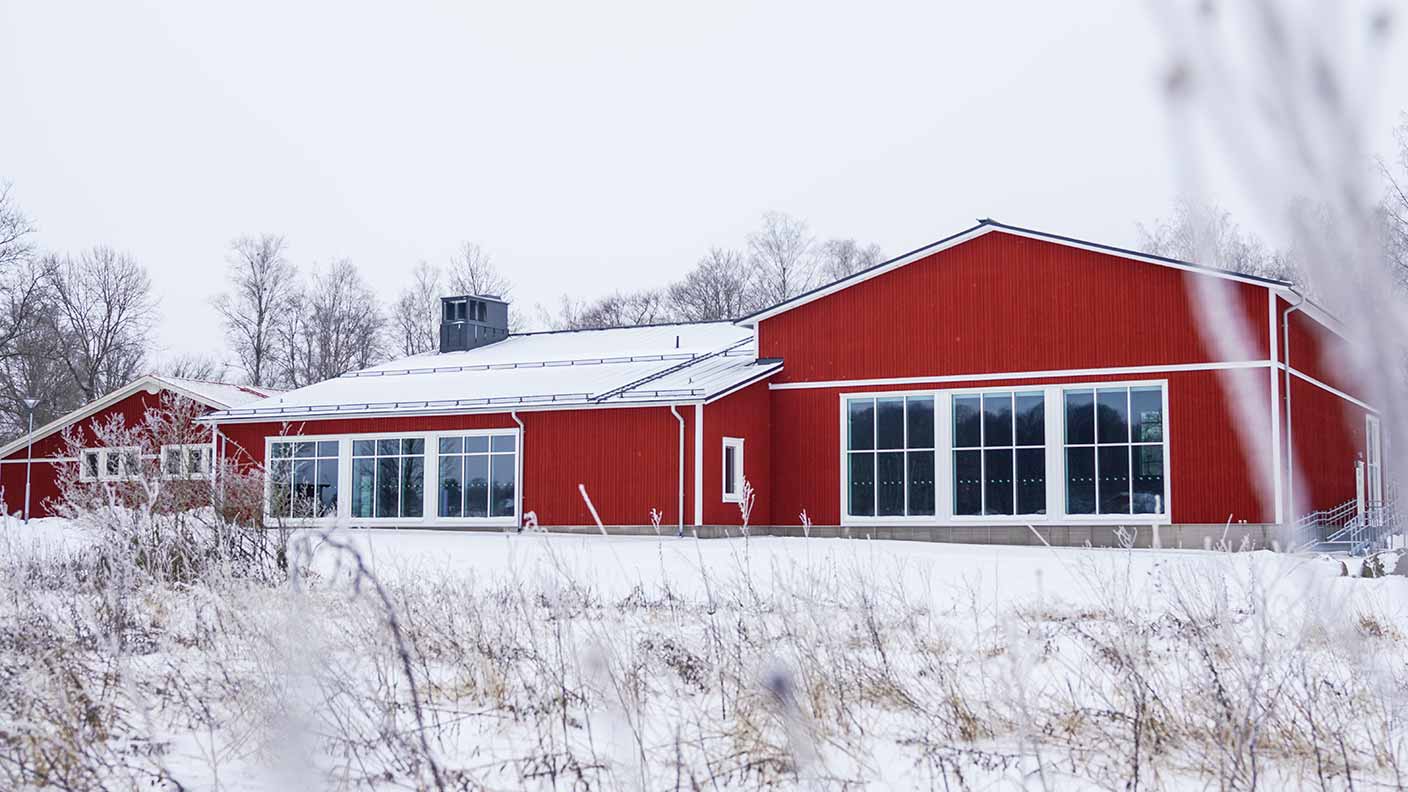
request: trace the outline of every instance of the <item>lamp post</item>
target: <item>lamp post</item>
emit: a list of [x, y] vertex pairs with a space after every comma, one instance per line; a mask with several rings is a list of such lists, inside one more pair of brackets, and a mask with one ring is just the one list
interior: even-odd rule
[[28, 425], [24, 506], [23, 514], [24, 522], [27, 526], [30, 516], [31, 470], [32, 460], [33, 426], [34, 412], [39, 400], [33, 397], [22, 399], [28, 413]]

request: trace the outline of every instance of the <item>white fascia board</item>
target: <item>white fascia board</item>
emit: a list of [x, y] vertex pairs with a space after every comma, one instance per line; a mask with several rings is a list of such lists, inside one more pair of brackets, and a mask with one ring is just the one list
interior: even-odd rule
[[685, 399], [663, 398], [625, 402], [595, 403], [580, 402], [549, 404], [519, 405], [512, 404], [467, 406], [459, 408], [446, 407], [417, 410], [413, 409], [367, 411], [350, 409], [337, 412], [299, 412], [228, 416], [218, 412], [197, 417], [195, 422], [213, 425], [256, 423], [296, 423], [308, 421], [380, 418], [408, 418], [442, 416], [493, 414], [508, 414], [512, 412], [534, 412], [614, 409], [677, 405], [682, 406], [704, 403], [702, 398]]

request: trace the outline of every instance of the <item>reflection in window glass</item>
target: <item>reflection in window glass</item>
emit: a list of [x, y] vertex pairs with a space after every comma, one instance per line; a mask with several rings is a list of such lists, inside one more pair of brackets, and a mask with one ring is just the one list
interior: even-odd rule
[[848, 502], [851, 516], [873, 516], [875, 507], [874, 467], [875, 459], [873, 453], [850, 453], [849, 458], [849, 495]]
[[846, 407], [847, 445], [843, 464], [847, 475], [847, 514], [853, 516], [933, 515], [934, 511], [934, 397], [930, 395], [848, 399]]
[[874, 448], [874, 401], [869, 399], [858, 399], [849, 401], [848, 408], [849, 442], [848, 449], [853, 450], [868, 450]]
[[1065, 441], [1067, 445], [1094, 444], [1094, 392], [1090, 390], [1070, 390], [1065, 392]]
[[1065, 392], [1067, 481], [1067, 511], [1071, 514], [1161, 514], [1165, 512], [1164, 496], [1165, 480], [1163, 394], [1161, 386], [1140, 386], [1090, 389], [1073, 389]]
[[1129, 478], [1129, 448], [1126, 446], [1102, 447], [1097, 448], [1097, 479], [1099, 512], [1103, 514], [1131, 514]]
[[953, 395], [954, 425], [954, 513], [958, 515], [998, 515], [1037, 514], [1045, 512], [1045, 465], [1031, 462], [1042, 457], [1045, 448], [1044, 393], [998, 391], [975, 395]]
[[1096, 410], [1096, 434], [1098, 444], [1126, 443], [1129, 441], [1128, 412], [1128, 388], [1110, 389], [1101, 388], [1097, 391]]
[[904, 427], [905, 421], [904, 398], [885, 398], [876, 400], [876, 449], [897, 449], [904, 448], [905, 436]]
[[338, 441], [308, 441], [277, 440], [271, 442], [267, 473], [269, 485], [269, 516], [275, 518], [309, 518], [329, 516], [336, 513], [338, 496]]
[[905, 476], [904, 453], [877, 453], [876, 479], [877, 483], [877, 514], [883, 516], [903, 515], [905, 511], [904, 494]]
[[442, 471], [437, 502], [440, 516], [474, 518], [497, 517], [512, 517], [516, 515], [517, 457], [517, 437], [512, 431], [490, 435], [479, 434], [453, 438], [440, 437], [440, 462]]
[[352, 479], [352, 513], [354, 517], [401, 518], [418, 518], [423, 516], [423, 508], [425, 467], [423, 438], [384, 438], [373, 440], [353, 440]]

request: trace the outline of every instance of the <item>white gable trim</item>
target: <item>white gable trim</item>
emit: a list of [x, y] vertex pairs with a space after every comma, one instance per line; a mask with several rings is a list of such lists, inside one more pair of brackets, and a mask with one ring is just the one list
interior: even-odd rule
[[1291, 289], [1289, 284], [1246, 276], [1169, 259], [996, 223], [992, 221], [981, 221], [979, 225], [839, 281], [793, 298], [763, 311], [738, 320], [739, 325], [755, 327], [762, 321], [845, 289], [898, 268], [993, 232], [999, 232], [1087, 251], [1267, 288]]
[[0, 458], [6, 457], [30, 444], [44, 439], [62, 430], [68, 426], [91, 416], [143, 390], [153, 393], [169, 390], [213, 409], [223, 409], [228, 406], [155, 375], [146, 375], [106, 395], [81, 406], [67, 414], [35, 430], [33, 434], [22, 436], [0, 449]]

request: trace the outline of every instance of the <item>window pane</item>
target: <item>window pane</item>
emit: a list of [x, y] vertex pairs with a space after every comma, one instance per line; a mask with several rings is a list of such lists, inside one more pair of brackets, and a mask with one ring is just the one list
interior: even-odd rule
[[[190, 447], [186, 449], [186, 471], [190, 474], [202, 474], [208, 472], [206, 461], [206, 448], [197, 446], [195, 447]], [[180, 472], [180, 463], [178, 460], [174, 472]]]
[[292, 484], [293, 508], [293, 517], [310, 517], [316, 514], [315, 462], [310, 459], [298, 459], [293, 463]]
[[316, 445], [314, 442], [298, 442], [295, 444], [294, 455], [297, 458], [310, 458], [315, 455]]
[[906, 399], [907, 421], [907, 447], [911, 449], [934, 448], [934, 397], [910, 397]]
[[374, 513], [373, 506], [375, 499], [375, 460], [364, 458], [354, 460], [352, 464], [352, 516], [357, 517], [371, 517]]
[[876, 483], [878, 500], [877, 507], [877, 515], [904, 515], [904, 453], [878, 453], [877, 458]]
[[1127, 388], [1101, 389], [1097, 392], [1097, 441], [1102, 444], [1117, 443], [1127, 443], [1129, 436], [1128, 419]]
[[867, 399], [856, 399], [848, 401], [848, 450], [867, 450], [873, 448], [874, 422], [874, 409], [873, 400]]
[[399, 483], [400, 459], [395, 457], [377, 459], [376, 507], [374, 516], [381, 517], [399, 517]]
[[904, 447], [904, 400], [900, 398], [888, 398], [884, 399], [876, 399], [876, 449], [898, 449]]
[[424, 455], [424, 438], [406, 438], [401, 441], [401, 453], [407, 455]]
[[353, 456], [372, 456], [375, 452], [375, 445], [374, 441], [366, 440], [357, 440], [353, 442]]
[[394, 439], [382, 439], [376, 441], [376, 451], [378, 455], [394, 455], [398, 454], [400, 444], [398, 440]]
[[1093, 414], [1094, 394], [1092, 390], [1074, 390], [1065, 392], [1065, 443], [1070, 444], [1094, 444], [1094, 418]]
[[97, 478], [99, 471], [99, 456], [97, 452], [85, 452], [84, 457], [84, 466], [86, 470], [86, 475], [91, 478]]
[[317, 455], [320, 457], [334, 457], [338, 456], [338, 441], [321, 441], [317, 443]]
[[458, 517], [462, 515], [463, 497], [463, 458], [456, 456], [446, 456], [440, 458], [439, 463], [440, 472], [439, 477], [439, 498], [438, 515], [445, 517]]
[[1017, 514], [1046, 514], [1046, 490], [1045, 453], [1044, 449], [1020, 449], [1016, 451], [1017, 477]]
[[276, 442], [271, 444], [271, 457], [276, 458], [285, 458], [291, 455], [292, 444], [285, 442]]
[[1012, 393], [998, 393], [983, 395], [983, 407], [984, 413], [983, 424], [984, 428], [983, 445], [987, 447], [1012, 445]]
[[1044, 393], [1020, 393], [1015, 396], [1016, 424], [1016, 445], [1035, 446], [1045, 444], [1044, 408]]
[[1066, 448], [1066, 472], [1067, 512], [1071, 514], [1095, 514], [1095, 489], [1094, 448]]
[[934, 451], [909, 452], [908, 457], [908, 515], [933, 515], [935, 508], [935, 493], [934, 470], [935, 458]]
[[289, 462], [281, 459], [275, 459], [271, 464], [269, 470], [270, 492], [270, 514], [277, 517], [291, 517], [291, 495], [289, 485], [289, 478], [291, 474]]
[[463, 439], [459, 437], [439, 438], [438, 448], [440, 454], [454, 454], [463, 452]]
[[176, 476], [181, 474], [182, 452], [180, 448], [168, 448], [164, 450], [163, 459], [163, 473], [169, 476]]
[[954, 396], [953, 401], [954, 435], [953, 444], [955, 448], [966, 447], [979, 447], [981, 443], [981, 400], [979, 396]]
[[513, 516], [515, 512], [515, 461], [512, 455], [494, 455], [492, 459], [492, 489], [491, 516], [497, 517], [504, 516]]
[[1098, 497], [1100, 513], [1130, 513], [1130, 496], [1128, 463], [1129, 459], [1129, 446], [1117, 446], [1098, 449]]
[[106, 456], [106, 461], [105, 468], [107, 476], [115, 477], [120, 474], [121, 466], [121, 453], [114, 451], [109, 451]]
[[955, 451], [954, 456], [954, 492], [955, 496], [954, 509], [956, 515], [979, 515], [982, 510], [982, 490], [981, 451]]
[[851, 453], [849, 457], [849, 514], [855, 516], [870, 516], [874, 514], [874, 456], [869, 453]]
[[1163, 441], [1162, 402], [1162, 392], [1160, 387], [1131, 388], [1130, 395], [1130, 412], [1134, 442], [1159, 442]]
[[336, 513], [337, 507], [338, 485], [338, 462], [336, 458], [326, 458], [317, 461], [316, 482], [317, 496], [319, 507], [317, 516], [324, 516]]
[[489, 449], [489, 437], [484, 435], [477, 435], [464, 438], [465, 451], [470, 453], [479, 452], [487, 452]]
[[1134, 470], [1134, 512], [1143, 514], [1150, 513], [1163, 513], [1164, 473], [1162, 446], [1133, 446]]
[[488, 456], [467, 456], [464, 462], [464, 486], [466, 491], [464, 517], [488, 517], [489, 483], [489, 473]]
[[514, 435], [495, 435], [491, 437], [491, 450], [497, 452], [509, 452], [515, 450], [515, 443], [516, 439]]
[[986, 505], [984, 513], [991, 515], [1009, 515], [1014, 513], [1013, 472], [1013, 452], [1009, 450], [989, 450], [984, 452]]
[[401, 496], [402, 516], [409, 517], [423, 517], [424, 500], [424, 456], [409, 456], [401, 462]]
[[724, 490], [725, 494], [734, 494], [736, 490], [735, 485], [735, 458], [736, 448], [732, 446], [724, 446]]

